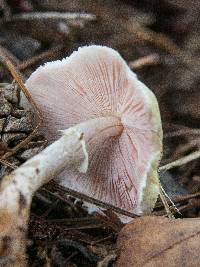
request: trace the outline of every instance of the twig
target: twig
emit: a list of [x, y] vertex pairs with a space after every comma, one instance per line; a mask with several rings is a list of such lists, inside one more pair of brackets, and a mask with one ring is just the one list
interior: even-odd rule
[[166, 197], [166, 194], [163, 188], [159, 182], [159, 185], [160, 197], [163, 204], [168, 217], [170, 218], [174, 218], [174, 217], [170, 209], [170, 205], [169, 207]]
[[110, 265], [110, 262], [114, 261], [116, 259], [117, 255], [118, 254], [110, 254], [108, 255], [102, 260], [97, 263], [97, 267], [106, 267]]
[[179, 130], [166, 133], [164, 136], [165, 140], [167, 138], [177, 137], [178, 136], [185, 135], [189, 136], [187, 135], [200, 135], [200, 129], [183, 128], [184, 129], [179, 129]]
[[138, 40], [147, 42], [152, 44], [161, 49], [163, 49], [167, 52], [173, 55], [183, 55], [184, 53], [178, 46], [165, 35], [160, 33], [157, 33], [151, 30], [146, 28], [142, 25], [138, 23], [132, 23], [130, 20], [128, 23], [124, 23], [124, 26], [128, 31], [129, 32], [135, 35]]
[[106, 241], [114, 238], [112, 237], [114, 236], [113, 233], [109, 235], [109, 236], [101, 238], [97, 240], [92, 241], [91, 240], [90, 245], [93, 246], [104, 241]]
[[[199, 65], [200, 63], [193, 57], [178, 46], [169, 38], [165, 35], [161, 33], [157, 33], [152, 30], [147, 28], [139, 23], [134, 22], [130, 21], [127, 22], [127, 21], [123, 23], [122, 19], [122, 24], [124, 28], [128, 33], [133, 34], [135, 35], [134, 40], [137, 39], [140, 41], [149, 43], [160, 49], [164, 50], [168, 53], [177, 57], [179, 61], [190, 67], [196, 75], [199, 75]], [[191, 64], [195, 62], [197, 64]]]
[[52, 48], [47, 51], [44, 52], [29, 59], [19, 64], [18, 67], [20, 70], [24, 70], [35, 65], [39, 63], [41, 64], [42, 61], [49, 60], [59, 56], [63, 51], [66, 47], [63, 43]]
[[189, 201], [186, 205], [180, 206], [179, 210], [184, 211], [194, 208], [200, 207], [200, 200], [198, 199], [193, 199]]
[[7, 67], [6, 62], [8, 59], [12, 61], [12, 63], [13, 61], [15, 65], [20, 64], [20, 60], [19, 60], [6, 48], [1, 45], [0, 46], [0, 60], [2, 64], [6, 67]]
[[6, 63], [7, 67], [15, 80], [20, 87], [26, 97], [34, 109], [35, 109], [36, 113], [41, 120], [42, 116], [40, 111], [37, 105], [33, 99], [31, 95], [27, 89], [23, 81], [22, 75], [21, 74], [12, 63], [9, 59], [6, 59]]
[[91, 21], [96, 20], [96, 16], [93, 14], [85, 13], [81, 13], [61, 12], [32, 12], [30, 13], [22, 13], [12, 16], [12, 21], [19, 20], [29, 20], [48, 19], [54, 19], [71, 20], [75, 20], [80, 19], [88, 21]]
[[54, 193], [50, 191], [45, 188], [42, 188], [43, 191], [48, 193], [49, 195], [53, 196], [58, 200], [62, 201], [63, 202], [69, 206], [70, 206], [70, 208], [76, 212], [78, 212], [73, 202], [68, 199], [65, 198], [56, 193]]
[[140, 58], [131, 62], [129, 62], [129, 66], [130, 68], [135, 70], [140, 69], [144, 67], [152, 65], [156, 65], [160, 63], [160, 58], [158, 54], [154, 53], [155, 54], [151, 54]]
[[13, 164], [12, 164], [7, 161], [0, 158], [0, 163], [2, 163], [2, 164], [7, 166], [14, 170], [14, 169], [18, 168]]
[[64, 228], [65, 231], [76, 230], [82, 230], [91, 229], [104, 228], [105, 230], [105, 223], [99, 222], [100, 223], [91, 224], [83, 226], [74, 226], [74, 225]]
[[78, 254], [78, 252], [76, 251], [74, 252], [67, 258], [65, 263], [68, 264], [70, 260]]
[[[198, 149], [200, 146], [200, 138], [196, 139], [193, 139], [189, 141], [185, 144], [182, 144], [175, 149], [171, 158], [171, 162], [177, 161], [176, 160], [180, 157], [182, 157], [182, 155], [187, 153], [191, 151], [192, 150]], [[164, 162], [164, 166], [165, 165], [171, 164], [169, 163], [165, 163], [170, 161], [169, 160], [165, 160]]]
[[200, 197], [200, 192], [197, 192], [197, 193], [185, 195], [186, 196], [178, 196], [173, 199], [173, 202], [181, 202], [194, 198]]
[[[161, 184], [160, 182], [160, 189], [164, 196], [167, 204], [168, 204], [168, 201], [170, 203], [175, 211], [181, 215], [181, 214], [178, 208], [177, 208], [172, 200], [167, 194]], [[170, 211], [171, 211], [171, 207], [168, 206]]]
[[127, 211], [119, 208], [108, 203], [103, 202], [76, 191], [69, 188], [63, 187], [57, 184], [56, 182], [52, 181], [53, 187], [58, 190], [62, 192], [64, 192], [73, 196], [80, 199], [98, 206], [103, 208], [106, 209], [110, 209], [118, 213], [129, 217], [134, 218], [138, 217], [137, 215]]
[[20, 149], [22, 148], [30, 142], [33, 138], [37, 132], [40, 125], [39, 123], [35, 128], [30, 134], [28, 137], [27, 137], [12, 149], [4, 154], [0, 159], [1, 160], [7, 159], [8, 158], [15, 154]]
[[186, 156], [174, 161], [170, 163], [160, 167], [159, 170], [160, 171], [166, 170], [164, 171], [171, 169], [175, 167], [181, 166], [190, 162], [196, 159], [200, 158], [200, 151], [195, 151], [197, 152], [194, 152]]
[[[172, 199], [174, 200], [169, 201], [171, 200], [167, 199], [168, 202], [171, 203], [171, 201], [174, 203], [179, 203], [187, 201], [192, 199], [199, 198], [200, 196], [200, 192], [197, 193], [191, 194], [190, 194], [182, 196], [177, 196]], [[163, 207], [163, 203], [161, 202], [160, 202], [156, 204], [156, 208], [160, 208]], [[180, 211], [180, 207], [178, 210]]]
[[23, 82], [23, 79], [21, 73], [19, 73], [19, 72], [8, 58], [5, 59], [6, 65], [15, 80], [20, 87], [26, 97], [34, 109], [38, 117], [38, 124], [30, 135], [24, 140], [15, 147], [10, 151], [4, 154], [1, 158], [1, 159], [5, 159], [11, 156], [16, 153], [19, 149], [23, 147], [34, 137], [37, 132], [40, 125], [42, 121], [42, 115], [37, 105], [30, 94], [25, 85]]

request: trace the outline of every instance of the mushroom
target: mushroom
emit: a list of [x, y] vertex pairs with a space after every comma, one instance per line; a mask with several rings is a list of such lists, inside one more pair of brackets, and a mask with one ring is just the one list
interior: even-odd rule
[[[43, 119], [40, 131], [44, 133], [47, 139], [51, 142], [57, 139], [61, 134], [60, 130], [64, 130], [70, 127], [79, 128], [83, 131], [89, 157], [89, 165], [87, 173], [83, 174], [72, 168], [63, 171], [57, 179], [61, 185], [133, 213], [138, 214], [148, 213], [152, 210], [159, 194], [159, 188], [158, 167], [162, 152], [162, 129], [159, 109], [157, 101], [154, 95], [137, 77], [130, 69], [119, 53], [112, 49], [107, 47], [93, 45], [80, 48], [70, 56], [60, 61], [49, 62], [37, 69], [25, 83], [33, 99], [37, 104], [42, 113]], [[26, 100], [22, 96], [22, 103], [26, 106]], [[92, 120], [88, 127], [87, 120]]]

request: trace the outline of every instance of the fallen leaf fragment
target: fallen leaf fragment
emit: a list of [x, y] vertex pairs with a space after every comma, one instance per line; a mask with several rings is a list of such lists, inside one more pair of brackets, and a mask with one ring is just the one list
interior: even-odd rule
[[136, 219], [122, 229], [117, 240], [117, 247], [119, 252], [118, 259], [114, 267], [140, 267], [138, 266], [147, 267], [161, 267], [165, 266], [170, 267], [191, 267], [200, 266], [200, 219], [178, 219], [174, 220], [162, 217], [152, 217], [149, 216]]

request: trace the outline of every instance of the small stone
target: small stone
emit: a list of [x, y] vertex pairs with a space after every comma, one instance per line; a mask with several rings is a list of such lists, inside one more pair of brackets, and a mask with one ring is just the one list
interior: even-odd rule
[[10, 103], [8, 103], [8, 102], [5, 98], [3, 94], [0, 92], [0, 116], [7, 116], [11, 113], [12, 107]]
[[[4, 92], [3, 90], [5, 98], [10, 102], [14, 104], [17, 104], [19, 101], [19, 90], [17, 85], [15, 84], [8, 84], [4, 89], [3, 87]], [[0, 89], [1, 91], [2, 89], [2, 88]]]
[[14, 108], [11, 113], [12, 116], [16, 118], [20, 118], [26, 116], [27, 111], [23, 109], [20, 109]]
[[4, 133], [2, 136], [2, 141], [8, 144], [9, 145], [14, 142], [16, 142], [20, 140], [23, 140], [28, 136], [24, 133]]
[[29, 133], [33, 130], [32, 123], [32, 118], [31, 114], [27, 112], [25, 117], [19, 118], [20, 119], [10, 116], [8, 118], [8, 123], [5, 127], [4, 132], [22, 132]]

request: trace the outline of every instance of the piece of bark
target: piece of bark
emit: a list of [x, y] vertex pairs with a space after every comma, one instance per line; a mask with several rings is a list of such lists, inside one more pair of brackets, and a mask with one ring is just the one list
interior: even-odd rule
[[161, 267], [165, 266], [172, 267], [194, 267], [200, 266], [200, 255], [199, 251], [200, 243], [200, 219], [170, 219], [162, 217], [147, 217], [136, 219], [131, 223], [125, 226], [121, 231], [118, 238], [117, 245], [119, 252], [118, 259], [115, 265], [115, 267], [156, 267]]

